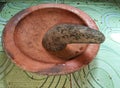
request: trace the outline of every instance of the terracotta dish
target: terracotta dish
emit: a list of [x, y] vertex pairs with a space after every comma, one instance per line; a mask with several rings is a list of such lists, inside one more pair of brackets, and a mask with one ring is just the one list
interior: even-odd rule
[[58, 24], [64, 24], [62, 23], [71, 24], [78, 24], [82, 25], [87, 26], [90, 28], [98, 30], [98, 28], [93, 20], [85, 13], [79, 9], [78, 9], [74, 7], [63, 4], [43, 4], [35, 6], [26, 9], [18, 13], [10, 19], [6, 26], [5, 27], [3, 34], [3, 46], [5, 50], [5, 51], [15, 64], [19, 66], [23, 69], [28, 71], [37, 73], [42, 74], [52, 75], [61, 74], [65, 74], [73, 72], [78, 70], [89, 63], [93, 60], [97, 53], [99, 48], [99, 44], [68, 44], [66, 48], [63, 50], [54, 52], [46, 50], [43, 46], [42, 43], [43, 38], [47, 31], [51, 29], [54, 26]]

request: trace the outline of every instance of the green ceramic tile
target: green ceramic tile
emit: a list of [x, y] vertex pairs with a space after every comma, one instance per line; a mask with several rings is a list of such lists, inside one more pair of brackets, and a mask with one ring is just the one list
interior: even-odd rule
[[100, 31], [104, 34], [106, 38], [105, 42], [101, 45], [100, 49], [95, 59], [88, 65], [83, 68], [79, 71], [71, 74], [58, 76], [45, 76], [39, 75], [24, 71], [12, 63], [10, 59], [9, 60], [2, 48], [2, 41], [0, 41], [0, 88], [120, 88], [120, 63], [119, 65], [120, 59], [119, 60], [120, 54], [120, 5], [120, 1], [118, 0], [20, 0], [1, 0], [0, 2], [5, 1], [7, 2], [4, 7], [0, 13], [0, 37], [1, 39], [3, 29], [8, 20], [15, 14], [23, 9], [27, 8], [28, 7], [42, 3], [63, 3], [71, 5], [82, 10], [91, 16], [91, 17], [96, 23], [99, 28]]

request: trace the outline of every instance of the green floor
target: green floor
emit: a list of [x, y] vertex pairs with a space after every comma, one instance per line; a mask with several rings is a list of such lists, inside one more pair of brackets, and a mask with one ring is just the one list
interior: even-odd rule
[[[65, 75], [59, 76], [39, 76], [22, 70], [11, 62], [7, 57], [4, 52], [1, 41], [0, 42], [0, 88], [120, 88], [120, 1], [118, 0], [21, 0], [21, 3], [20, 0], [8, 0], [8, 2], [0, 13], [0, 35], [2, 35], [2, 31], [4, 27], [7, 22], [13, 15], [21, 10], [31, 6], [36, 5], [42, 3], [63, 3], [71, 5], [81, 9], [82, 10], [89, 14], [94, 20], [98, 26], [101, 32], [103, 32], [106, 38], [105, 42], [101, 45], [100, 49], [95, 59], [87, 66], [83, 68], [79, 71], [72, 74]], [[0, 0], [1, 1], [6, 1], [4, 0]]]

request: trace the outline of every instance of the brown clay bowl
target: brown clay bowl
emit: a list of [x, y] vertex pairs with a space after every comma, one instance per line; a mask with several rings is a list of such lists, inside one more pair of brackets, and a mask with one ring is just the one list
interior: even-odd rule
[[[98, 52], [99, 44], [72, 44], [67, 46], [67, 50], [66, 50], [61, 53], [52, 54], [44, 49], [41, 42], [44, 35], [51, 27], [57, 24], [66, 23], [71, 23], [84, 25], [94, 29], [98, 30], [97, 26], [96, 25], [92, 19], [85, 13], [79, 9], [63, 4], [42, 4], [40, 5], [31, 7], [24, 10], [20, 12], [11, 18], [5, 27], [3, 34], [3, 46], [5, 51], [15, 64], [19, 66], [23, 69], [29, 71], [41, 74], [53, 75], [58, 74], [65, 74], [73, 72], [78, 70], [82, 67], [86, 65], [93, 60], [97, 53]], [[79, 53], [76, 57], [69, 59], [64, 59], [70, 56], [74, 56], [74, 54], [76, 54]]]

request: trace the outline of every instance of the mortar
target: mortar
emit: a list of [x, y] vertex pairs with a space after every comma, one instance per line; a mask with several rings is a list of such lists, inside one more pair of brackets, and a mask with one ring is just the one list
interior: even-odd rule
[[43, 43], [43, 39], [46, 34], [50, 30], [58, 25], [64, 24], [77, 25], [83, 25], [95, 30], [98, 30], [98, 28], [94, 21], [85, 13], [79, 9], [78, 9], [74, 7], [63, 4], [42, 4], [40, 5], [31, 7], [24, 10], [18, 13], [10, 19], [5, 28], [3, 32], [3, 46], [5, 51], [14, 63], [23, 69], [28, 71], [33, 72], [40, 74], [52, 75], [61, 74], [65, 74], [73, 72], [78, 70], [82, 67], [88, 64], [93, 60], [97, 53], [99, 49], [100, 44], [96, 44], [92, 42], [78, 43], [74, 43], [68, 44], [62, 49], [53, 51], [45, 48], [44, 44]]

